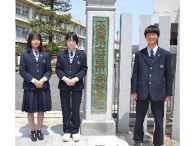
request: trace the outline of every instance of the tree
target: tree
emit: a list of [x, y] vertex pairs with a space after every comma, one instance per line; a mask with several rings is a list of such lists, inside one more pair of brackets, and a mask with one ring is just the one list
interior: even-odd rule
[[65, 28], [62, 28], [58, 25], [62, 23], [70, 24], [72, 23], [71, 18], [71, 14], [63, 14], [63, 12], [66, 12], [70, 10], [71, 9], [70, 0], [32, 0], [35, 2], [39, 2], [38, 6], [35, 9], [33, 13], [36, 15], [36, 19], [34, 21], [30, 21], [30, 27], [34, 28], [33, 29], [33, 30], [41, 32], [43, 37], [46, 39], [50, 40], [49, 41], [48, 47], [52, 47], [53, 48], [48, 48], [48, 50], [51, 54], [52, 53], [54, 48], [60, 44], [56, 43], [53, 42], [54, 34], [65, 35], [66, 35], [67, 31]]

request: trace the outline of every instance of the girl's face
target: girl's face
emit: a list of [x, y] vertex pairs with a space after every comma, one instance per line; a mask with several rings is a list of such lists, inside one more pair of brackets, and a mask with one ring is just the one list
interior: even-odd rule
[[31, 45], [33, 49], [37, 50], [39, 48], [40, 44], [40, 38], [39, 40], [38, 36], [34, 36], [32, 40], [31, 41]]
[[66, 41], [68, 47], [70, 51], [73, 51], [74, 50], [76, 45], [76, 41], [74, 40], [73, 39], [72, 37], [70, 38]]

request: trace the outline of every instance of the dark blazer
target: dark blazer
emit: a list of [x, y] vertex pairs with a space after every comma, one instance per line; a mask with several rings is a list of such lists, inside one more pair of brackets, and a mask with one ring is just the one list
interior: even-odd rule
[[137, 98], [143, 100], [145, 100], [150, 93], [150, 95], [153, 101], [163, 101], [166, 97], [168, 95], [172, 96], [172, 76], [171, 57], [171, 53], [159, 47], [158, 48], [152, 63], [150, 65], [149, 56], [147, 52], [147, 48], [145, 48], [135, 53], [135, 61], [133, 70], [132, 83], [132, 93], [137, 93]]
[[38, 80], [45, 76], [48, 80], [44, 83], [42, 89], [46, 89], [50, 87], [49, 82], [48, 82], [52, 74], [51, 65], [51, 61], [50, 57], [48, 53], [43, 51], [40, 51], [39, 54], [38, 62], [37, 62], [33, 53], [33, 51], [29, 51], [25, 50], [27, 51], [22, 52], [20, 60], [19, 72], [21, 76], [22, 76], [24, 80], [23, 85], [23, 89], [28, 90], [35, 90], [36, 88], [36, 86], [30, 81], [34, 78]]
[[[58, 88], [62, 90], [80, 90], [84, 89], [84, 86], [83, 79], [85, 76], [87, 72], [88, 67], [87, 66], [87, 60], [85, 52], [81, 51], [77, 49], [76, 48], [76, 52], [74, 57], [72, 63], [70, 63], [69, 54], [68, 55], [68, 50], [66, 50], [59, 52], [57, 56], [56, 73], [59, 78], [59, 83]], [[61, 79], [65, 76], [71, 79], [75, 77], [78, 77], [79, 81], [73, 86], [69, 87], [71, 86], [66, 85], [66, 83]]]

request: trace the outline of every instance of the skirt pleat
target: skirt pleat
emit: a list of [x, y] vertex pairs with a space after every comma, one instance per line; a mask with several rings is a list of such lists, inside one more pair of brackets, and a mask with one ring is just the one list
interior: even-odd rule
[[36, 112], [40, 112], [51, 111], [52, 110], [51, 101], [51, 93], [50, 89], [38, 89], [34, 90], [24, 90], [23, 97], [22, 107], [22, 111], [23, 111], [31, 113]]

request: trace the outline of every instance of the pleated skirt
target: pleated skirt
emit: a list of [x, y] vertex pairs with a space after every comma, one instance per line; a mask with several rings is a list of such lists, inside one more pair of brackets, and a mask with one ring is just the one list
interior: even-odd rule
[[50, 89], [42, 89], [38, 88], [35, 90], [24, 90], [23, 97], [22, 107], [22, 111], [29, 112], [27, 113], [42, 112], [50, 111], [52, 110], [51, 99], [51, 93]]

